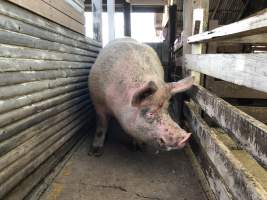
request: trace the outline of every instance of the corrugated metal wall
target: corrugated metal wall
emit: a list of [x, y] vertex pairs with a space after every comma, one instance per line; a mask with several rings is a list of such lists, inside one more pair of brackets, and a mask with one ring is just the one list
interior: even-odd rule
[[38, 182], [42, 180], [64, 154], [80, 137], [78, 131], [94, 116], [88, 95], [88, 77], [89, 71], [100, 49], [100, 44], [38, 16], [5, 1], [0, 1], [0, 199], [23, 199]]

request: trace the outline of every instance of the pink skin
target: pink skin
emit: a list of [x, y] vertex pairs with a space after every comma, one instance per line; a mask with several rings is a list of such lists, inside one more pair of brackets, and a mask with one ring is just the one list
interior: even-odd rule
[[[168, 111], [169, 101], [171, 96], [179, 92], [183, 92], [191, 87], [193, 83], [192, 77], [186, 78], [179, 82], [165, 83], [163, 77], [163, 69], [155, 52], [149, 47], [139, 43], [131, 39], [123, 39], [111, 43], [104, 49], [98, 58], [91, 71], [89, 86], [92, 100], [95, 106], [97, 112], [102, 124], [106, 125], [108, 120], [108, 116], [112, 116], [116, 118], [126, 132], [127, 133], [138, 140], [152, 145], [158, 148], [167, 150], [180, 149], [184, 147], [191, 135], [177, 125], [170, 117]], [[107, 130], [103, 127], [98, 130]]]

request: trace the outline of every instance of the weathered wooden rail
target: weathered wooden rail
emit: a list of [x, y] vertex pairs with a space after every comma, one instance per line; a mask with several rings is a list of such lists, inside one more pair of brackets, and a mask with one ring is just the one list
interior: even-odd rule
[[82, 35], [67, 29], [10, 3], [0, 0], [0, 7], [0, 105], [0, 199], [11, 199], [18, 198], [22, 199], [28, 195], [34, 187], [44, 179], [64, 156], [82, 136], [79, 131], [82, 127], [93, 119], [94, 113], [88, 94], [88, 78], [89, 72], [101, 48], [101, 44], [91, 39], [86, 38]]
[[[247, 44], [267, 44], [266, 36], [267, 32], [267, 11], [240, 21], [205, 32], [208, 18], [206, 14], [208, 7], [208, 0], [199, 0], [189, 7], [185, 6], [184, 12], [189, 12], [192, 6], [192, 18], [193, 36], [189, 36], [184, 47], [186, 52], [188, 52], [188, 45], [192, 45], [191, 54], [185, 54], [183, 58], [183, 67], [187, 70], [191, 70], [191, 74], [196, 77], [196, 84], [188, 93], [191, 99], [191, 103], [185, 103], [184, 108], [184, 114], [188, 128], [192, 131], [195, 142], [195, 153], [206, 177], [217, 199], [267, 199], [267, 125], [259, 121], [239, 109], [245, 110], [247, 107], [235, 107], [206, 89], [202, 87], [204, 74], [206, 75], [239, 85], [254, 89], [262, 92], [267, 93], [267, 53], [233, 54], [205, 54], [205, 45], [238, 43]], [[210, 126], [216, 124], [216, 128]], [[189, 5], [189, 1], [185, 3]]]

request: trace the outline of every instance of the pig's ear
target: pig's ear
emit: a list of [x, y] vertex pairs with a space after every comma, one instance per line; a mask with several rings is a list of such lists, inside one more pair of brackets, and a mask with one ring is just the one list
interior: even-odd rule
[[138, 91], [133, 95], [132, 104], [134, 106], [140, 106], [146, 99], [147, 101], [147, 98], [154, 94], [158, 89], [158, 88], [155, 83], [156, 82], [151, 81], [150, 82]]
[[185, 91], [191, 88], [194, 82], [194, 78], [190, 76], [188, 77], [183, 79], [177, 82], [168, 83], [168, 85], [170, 92], [172, 95], [178, 93]]

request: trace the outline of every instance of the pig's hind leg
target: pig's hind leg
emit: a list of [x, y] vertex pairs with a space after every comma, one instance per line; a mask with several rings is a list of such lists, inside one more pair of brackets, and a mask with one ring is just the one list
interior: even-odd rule
[[93, 141], [90, 148], [89, 153], [90, 156], [95, 156], [97, 157], [102, 155], [103, 153], [103, 149], [104, 143], [106, 136], [108, 125], [108, 118], [110, 118], [106, 114], [101, 112], [97, 112], [97, 126]]

